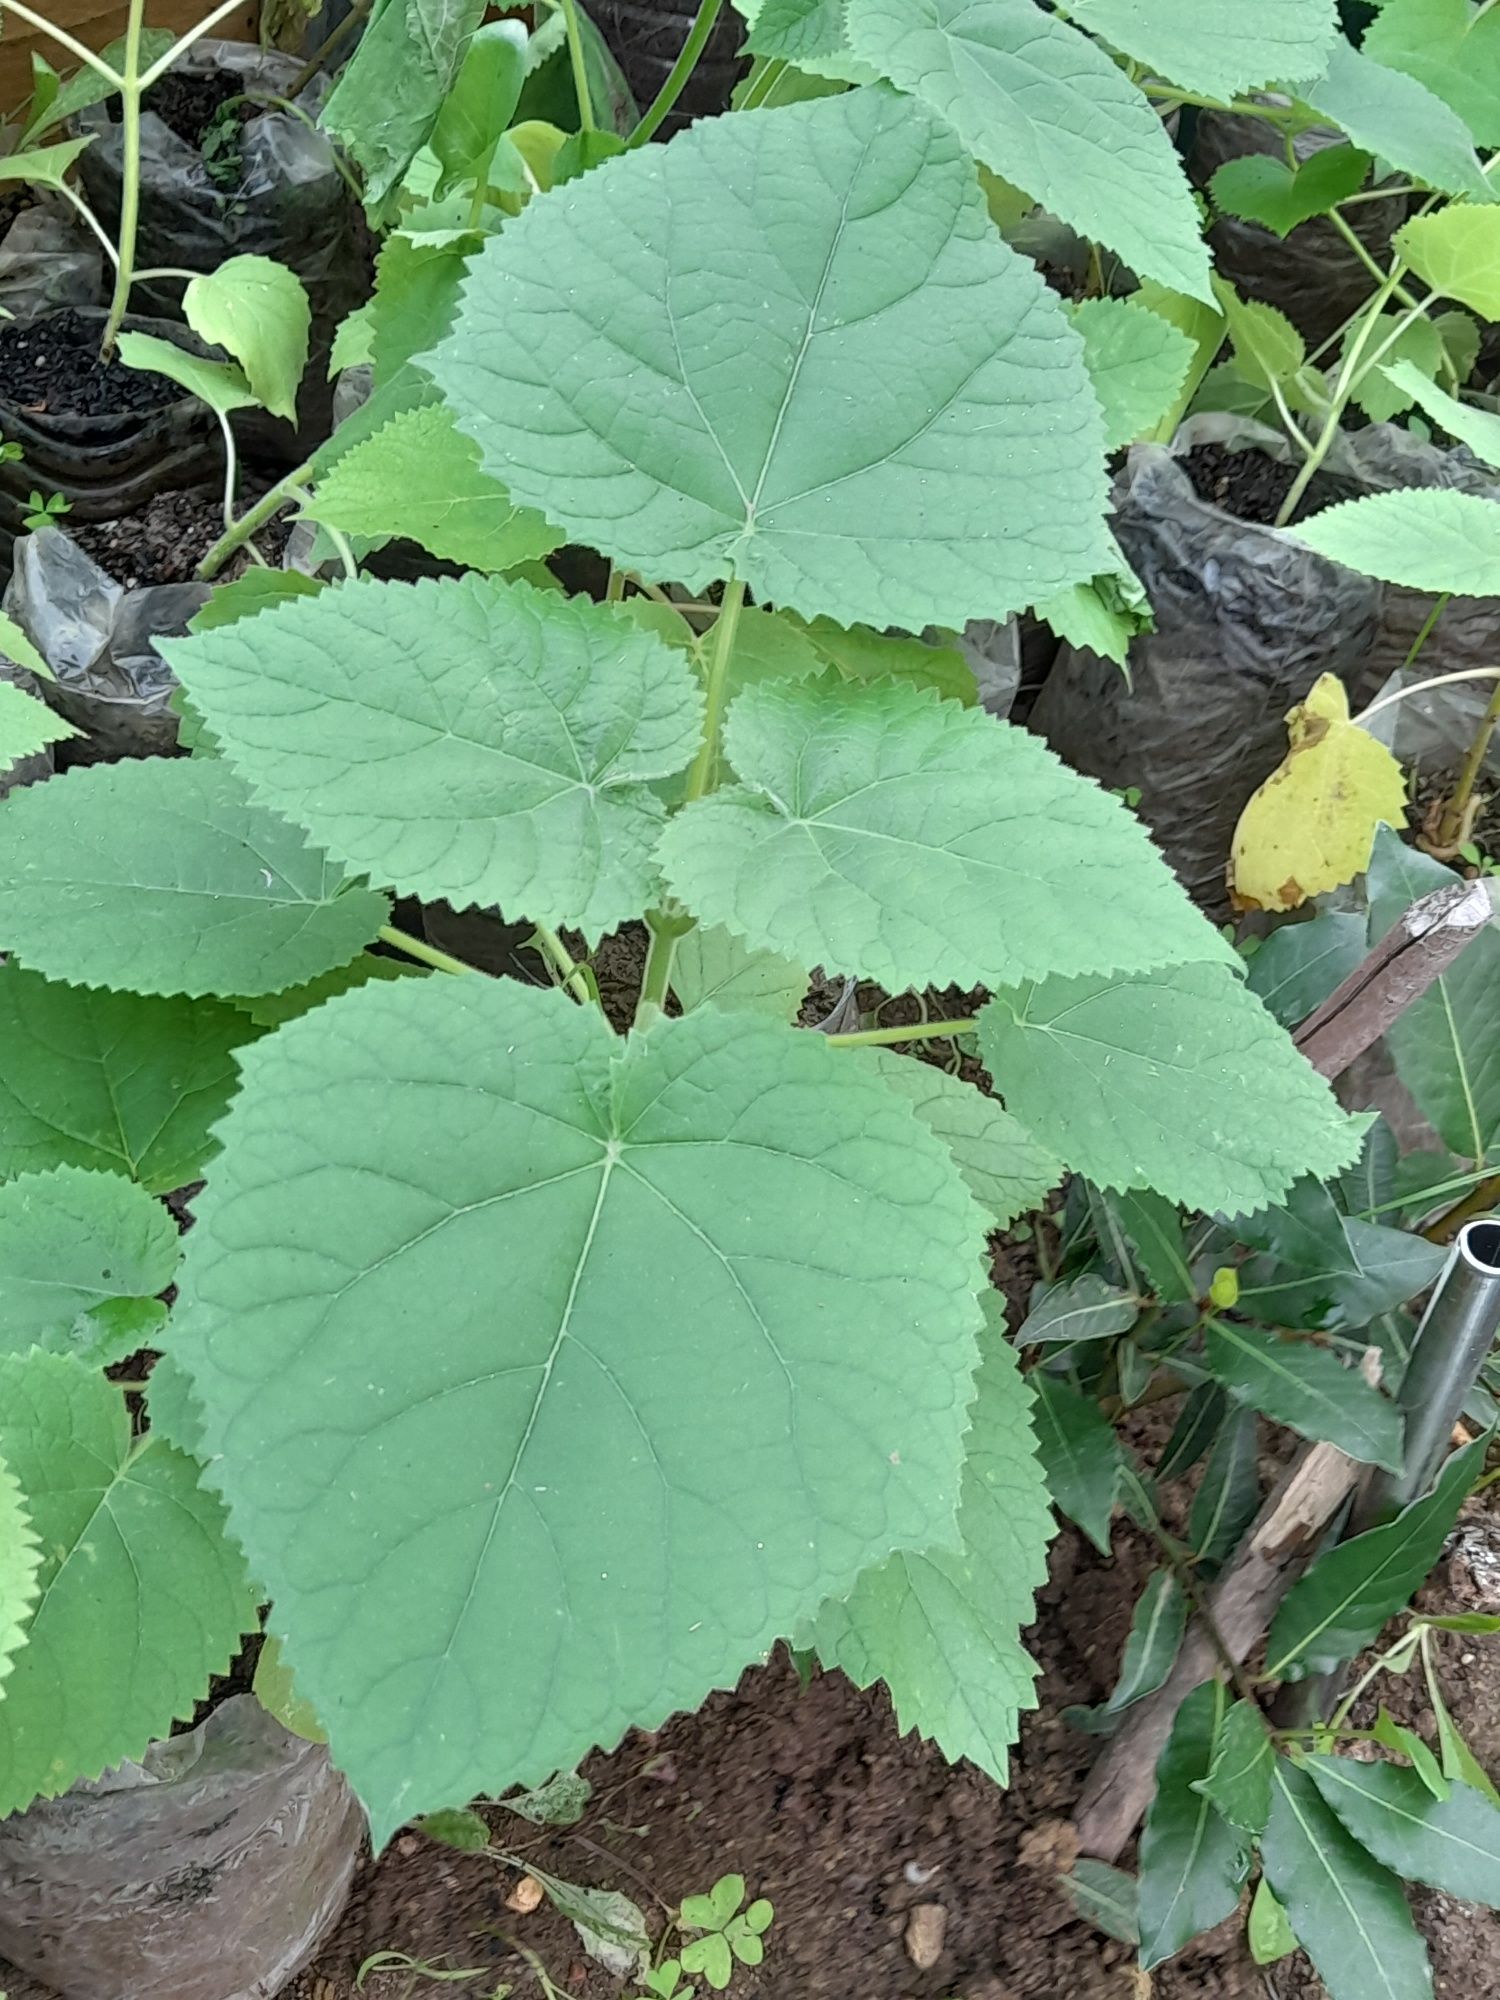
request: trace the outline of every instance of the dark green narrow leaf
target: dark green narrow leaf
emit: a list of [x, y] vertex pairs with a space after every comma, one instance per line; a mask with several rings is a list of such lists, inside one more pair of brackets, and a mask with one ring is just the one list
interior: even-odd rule
[[1097, 1404], [1059, 1377], [1037, 1368], [1028, 1378], [1037, 1395], [1034, 1417], [1039, 1454], [1052, 1500], [1059, 1510], [1076, 1523], [1103, 1554], [1110, 1553], [1110, 1526], [1122, 1461], [1117, 1435]]
[[1308, 922], [1284, 924], [1260, 945], [1248, 963], [1247, 985], [1283, 1026], [1294, 1027], [1311, 1014], [1362, 960], [1367, 952], [1365, 919], [1354, 913], [1329, 911]]
[[1134, 1609], [1116, 1686], [1107, 1701], [1098, 1707], [1065, 1710], [1065, 1717], [1076, 1726], [1090, 1733], [1108, 1734], [1122, 1711], [1162, 1686], [1171, 1671], [1183, 1638], [1187, 1612], [1186, 1599], [1172, 1571], [1163, 1569], [1151, 1575]]
[[1217, 1383], [1209, 1381], [1198, 1384], [1188, 1395], [1157, 1467], [1157, 1478], [1164, 1480], [1177, 1478], [1189, 1470], [1210, 1447], [1228, 1411], [1228, 1398]]
[[1240, 1699], [1226, 1709], [1214, 1746], [1212, 1762], [1207, 1774], [1196, 1786], [1229, 1824], [1247, 1840], [1258, 1839], [1265, 1829], [1270, 1809], [1274, 1749], [1262, 1715], [1248, 1702]]
[[1084, 1857], [1076, 1862], [1072, 1871], [1060, 1878], [1061, 1885], [1080, 1915], [1106, 1934], [1129, 1944], [1137, 1944], [1139, 1936], [1137, 1882], [1128, 1873], [1101, 1862]]
[[1282, 1757], [1274, 1767], [1271, 1815], [1262, 1847], [1263, 1869], [1294, 1930], [1334, 2000], [1427, 2000], [1433, 1989], [1425, 1947], [1414, 1925], [1398, 1879], [1371, 1857], [1352, 1837], [1322, 1799], [1310, 1776]]
[[1372, 1640], [1386, 1620], [1402, 1608], [1433, 1567], [1465, 1496], [1482, 1469], [1488, 1435], [1449, 1457], [1430, 1493], [1407, 1507], [1396, 1519], [1334, 1547], [1308, 1570], [1287, 1595], [1273, 1624], [1267, 1650], [1267, 1677], [1292, 1679], [1335, 1668]]
[[1260, 1330], [1212, 1320], [1206, 1332], [1206, 1365], [1237, 1402], [1251, 1406], [1307, 1437], [1335, 1444], [1350, 1456], [1392, 1470], [1399, 1469], [1402, 1431], [1397, 1408], [1325, 1349], [1282, 1339]]
[[1139, 1315], [1140, 1303], [1133, 1295], [1107, 1283], [1098, 1273], [1087, 1272], [1075, 1278], [1056, 1283], [1045, 1289], [1037, 1298], [1016, 1337], [1018, 1345], [1083, 1341], [1112, 1337], [1131, 1329]]
[[1229, 1699], [1223, 1684], [1215, 1680], [1196, 1688], [1181, 1705], [1156, 1769], [1157, 1785], [1140, 1841], [1139, 1917], [1142, 1968], [1149, 1970], [1182, 1949], [1191, 1939], [1223, 1920], [1236, 1906], [1248, 1868], [1248, 1855], [1239, 1835], [1216, 1812], [1197, 1786], [1208, 1777]]
[[1439, 1683], [1430, 1653], [1424, 1649], [1423, 1659], [1424, 1677], [1437, 1730], [1442, 1772], [1449, 1781], [1463, 1783], [1478, 1791], [1496, 1805], [1500, 1807], [1500, 1793], [1458, 1730], [1450, 1714]]
[[1367, 1763], [1336, 1756], [1313, 1756], [1305, 1764], [1324, 1799], [1355, 1839], [1383, 1864], [1406, 1877], [1491, 1908], [1500, 1907], [1500, 1809], [1467, 1784], [1453, 1784], [1447, 1799], [1436, 1798], [1417, 1772], [1387, 1763]]
[[1257, 1428], [1254, 1412], [1241, 1410], [1224, 1426], [1214, 1447], [1191, 1509], [1189, 1539], [1202, 1567], [1210, 1573], [1225, 1561], [1256, 1514], [1260, 1497], [1256, 1466]]
[[1397, 1723], [1385, 1704], [1380, 1703], [1374, 1732], [1375, 1740], [1408, 1760], [1429, 1794], [1442, 1801], [1448, 1798], [1451, 1788], [1434, 1753], [1416, 1731]]
[[1105, 1198], [1136, 1255], [1140, 1267], [1158, 1298], [1165, 1303], [1183, 1303], [1195, 1297], [1179, 1213], [1174, 1203], [1145, 1189], [1126, 1193], [1108, 1192]]

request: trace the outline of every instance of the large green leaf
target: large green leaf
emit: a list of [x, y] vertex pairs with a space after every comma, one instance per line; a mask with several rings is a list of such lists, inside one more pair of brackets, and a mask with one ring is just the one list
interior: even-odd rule
[[1236, 0], [1074, 0], [1068, 12], [1074, 19], [1156, 74], [1186, 89], [1224, 100], [1266, 84], [1311, 76], [1321, 69], [1338, 25], [1334, 0], [1258, 0], [1252, 11]]
[[1453, 111], [1479, 144], [1489, 149], [1500, 144], [1500, 20], [1492, 9], [1471, 4], [1471, 0], [1385, 0], [1365, 32], [1364, 47], [1369, 56], [1419, 81]]
[[1075, 335], [1032, 267], [1005, 247], [988, 219], [974, 170], [951, 133], [918, 105], [877, 88], [745, 117], [703, 121], [662, 147], [641, 148], [590, 173], [558, 201], [535, 201], [474, 260], [456, 326], [426, 362], [491, 470], [516, 497], [626, 568], [699, 588], [733, 573], [763, 598], [803, 612], [914, 630], [1005, 613], [1106, 568], [1102, 432]]
[[575, 924], [594, 935], [638, 913], [653, 899], [652, 851], [665, 811], [648, 782], [684, 769], [701, 740], [702, 697], [685, 658], [612, 610], [517, 583], [472, 577], [410, 586], [364, 579], [217, 631], [161, 644], [229, 759], [255, 784], [258, 794], [354, 866], [413, 894]]
[[859, 56], [951, 123], [969, 150], [994, 172], [1018, 186], [1082, 235], [1116, 250], [1137, 273], [1209, 302], [1209, 264], [1192, 195], [1173, 146], [1154, 108], [1111, 58], [1076, 28], [1025, 0], [850, 0], [847, 17], [851, 46]]
[[379, 0], [321, 115], [321, 123], [340, 140], [363, 173], [367, 206], [375, 213], [384, 205], [430, 134], [444, 100], [458, 76], [467, 44], [485, 13], [483, 0]]
[[1352, 1457], [1397, 1471], [1401, 1465], [1402, 1421], [1396, 1406], [1329, 1351], [1304, 1342], [1286, 1340], [1260, 1329], [1211, 1320], [1206, 1333], [1206, 1365], [1235, 1400], [1254, 1408], [1308, 1437], [1332, 1442]]
[[484, 571], [502, 571], [552, 552], [562, 539], [537, 512], [515, 505], [502, 485], [479, 467], [477, 447], [458, 431], [446, 406], [431, 404], [405, 409], [342, 456], [319, 482], [303, 511], [308, 517], [344, 533], [367, 539], [408, 538], [439, 557]]
[[573, 1767], [591, 1747], [698, 1701], [897, 1548], [925, 1549], [952, 1536], [972, 1387], [984, 1220], [941, 1145], [894, 1093], [816, 1035], [707, 1007], [621, 1044], [594, 1009], [512, 982], [449, 979], [364, 986], [254, 1043], [187, 1250], [173, 1353], [193, 1376], [207, 1450], [254, 1570], [269, 1588], [288, 1663], [370, 1810], [378, 1841], [413, 1812]]
[[1500, 594], [1500, 510], [1494, 501], [1470, 493], [1434, 488], [1405, 488], [1334, 504], [1296, 526], [1295, 537], [1311, 549], [1351, 569], [1416, 590], [1476, 597]]
[[1386, 1620], [1404, 1607], [1435, 1564], [1463, 1501], [1482, 1468], [1488, 1440], [1483, 1437], [1448, 1457], [1431, 1491], [1404, 1509], [1394, 1520], [1339, 1544], [1318, 1559], [1293, 1586], [1278, 1611], [1267, 1645], [1267, 1677], [1291, 1679], [1335, 1669], [1373, 1640]]
[[42, 1554], [20, 1486], [4, 1461], [0, 1459], [0, 1685], [9, 1673], [13, 1656], [24, 1643], [25, 1630], [36, 1601]]
[[297, 830], [251, 800], [242, 784], [218, 761], [142, 759], [82, 768], [15, 794], [0, 807], [0, 847], [7, 863], [0, 884], [0, 946], [49, 978], [157, 994], [260, 994], [298, 983], [352, 959], [387, 919], [387, 898], [351, 880]]
[[1069, 1166], [1104, 1187], [1150, 1187], [1185, 1206], [1235, 1214], [1278, 1201], [1299, 1173], [1336, 1174], [1358, 1155], [1361, 1126], [1341, 1113], [1329, 1090], [1251, 994], [1223, 966], [1191, 964], [1133, 977], [1054, 979], [997, 995], [980, 1016], [980, 1050], [1008, 1107], [1032, 1130], [1044, 1132]]
[[1223, 1684], [1215, 1679], [1197, 1688], [1182, 1702], [1157, 1765], [1156, 1786], [1141, 1835], [1139, 1865], [1139, 1908], [1141, 1965], [1149, 1970], [1181, 1950], [1191, 1939], [1223, 1920], [1236, 1908], [1248, 1869], [1248, 1853], [1240, 1837], [1218, 1814], [1197, 1786], [1208, 1776], [1230, 1699]]
[[1437, 292], [1465, 304], [1487, 319], [1500, 314], [1500, 209], [1488, 198], [1482, 206], [1456, 202], [1431, 213], [1416, 215], [1396, 233], [1392, 243], [1401, 257]]
[[1103, 1555], [1110, 1553], [1110, 1525], [1123, 1462], [1119, 1437], [1095, 1400], [1082, 1394], [1065, 1379], [1039, 1368], [1028, 1377], [1036, 1394], [1034, 1417], [1038, 1448], [1049, 1492], [1058, 1509], [1081, 1528]]
[[1358, 1762], [1348, 1758], [1321, 1755], [1308, 1758], [1306, 1767], [1326, 1801], [1358, 1842], [1383, 1864], [1408, 1879], [1420, 1881], [1468, 1901], [1500, 1908], [1500, 1808], [1478, 1791], [1463, 1783], [1454, 1784], [1445, 1798], [1436, 1797], [1418, 1771], [1382, 1762]]
[[[1460, 1155], [1479, 1162], [1500, 1141], [1500, 928], [1492, 921], [1452, 964], [1392, 1025], [1386, 1040], [1401, 1081], [1447, 1144]], [[1392, 830], [1379, 831], [1367, 873], [1371, 945], [1378, 943], [1414, 900], [1456, 879], [1439, 861], [1402, 842]]]
[[211, 346], [225, 349], [238, 361], [257, 400], [274, 414], [295, 423], [298, 389], [307, 360], [312, 311], [304, 285], [287, 266], [263, 255], [231, 256], [212, 271], [191, 278], [183, 294], [183, 313], [189, 325]]
[[1105, 416], [1107, 446], [1114, 448], [1150, 434], [1173, 406], [1185, 382], [1195, 349], [1189, 337], [1165, 318], [1128, 300], [1102, 298], [1084, 301], [1073, 310], [1072, 323], [1084, 340], [1085, 363]]
[[1262, 1846], [1262, 1868], [1295, 1933], [1327, 1986], [1331, 2000], [1428, 2000], [1433, 1987], [1425, 1947], [1414, 1925], [1398, 1879], [1363, 1850], [1327, 1806], [1309, 1776], [1285, 1758], [1276, 1759], [1271, 1814]]
[[1486, 198], [1486, 186], [1469, 129], [1427, 86], [1409, 75], [1371, 59], [1377, 52], [1373, 38], [1368, 36], [1365, 51], [1356, 51], [1340, 36], [1334, 42], [1324, 74], [1314, 82], [1299, 85], [1300, 95], [1362, 148], [1447, 193]]
[[210, 1132], [235, 1087], [234, 1048], [253, 1037], [254, 1029], [237, 1009], [217, 1002], [159, 998], [58, 984], [11, 963], [0, 969], [0, 1178], [66, 1164], [124, 1173], [158, 1194], [194, 1180], [213, 1149]]
[[943, 1143], [993, 1227], [1004, 1227], [1039, 1204], [1063, 1176], [1062, 1164], [992, 1098], [971, 1084], [935, 1066], [892, 1050], [877, 1049], [848, 1053], [874, 1068], [886, 1084], [902, 1097]]
[[898, 1555], [864, 1574], [848, 1597], [824, 1606], [810, 1636], [825, 1666], [840, 1668], [862, 1688], [882, 1679], [891, 1690], [899, 1725], [936, 1743], [951, 1763], [965, 1757], [1003, 1784], [1020, 1711], [1034, 1706], [1035, 1667], [1017, 1636], [1033, 1620], [1033, 1593], [1046, 1578], [1045, 1548], [1053, 1529], [1028, 1417], [1030, 1398], [1002, 1330], [993, 1317], [976, 1387], [958, 1515], [956, 1548]]
[[43, 1551], [35, 1610], [0, 1697], [0, 1815], [140, 1754], [206, 1695], [211, 1675], [226, 1671], [241, 1635], [257, 1625], [256, 1602], [236, 1552], [224, 1536], [222, 1507], [200, 1488], [194, 1463], [157, 1439], [133, 1440], [123, 1392], [76, 1359], [35, 1351], [23, 1356], [0, 1355], [0, 1454], [19, 1484]]
[[117, 1174], [66, 1166], [0, 1183], [0, 1353], [26, 1352], [34, 1344], [99, 1365], [112, 1363], [142, 1344], [134, 1329], [160, 1316], [134, 1310], [170, 1285], [178, 1264], [179, 1240], [176, 1222], [161, 1203]]
[[1285, 1205], [1239, 1221], [1234, 1234], [1263, 1253], [1240, 1267], [1238, 1306], [1242, 1313], [1282, 1327], [1332, 1331], [1360, 1329], [1432, 1285], [1444, 1266], [1447, 1251], [1410, 1232], [1345, 1217], [1327, 1187], [1313, 1180], [1302, 1180], [1291, 1189]]
[[[1002, 984], [1051, 972], [1132, 970], [1179, 959], [1231, 957], [1220, 936], [1185, 898], [1139, 823], [1119, 801], [1071, 771], [1032, 734], [895, 682], [857, 691], [826, 678], [752, 686], [733, 704], [725, 732], [727, 757], [741, 781], [678, 813], [661, 842], [662, 865], [675, 892], [699, 917], [801, 961], [866, 976], [889, 987]], [[1065, 914], [1078, 896], [1089, 904], [1089, 923], [1069, 923]]]

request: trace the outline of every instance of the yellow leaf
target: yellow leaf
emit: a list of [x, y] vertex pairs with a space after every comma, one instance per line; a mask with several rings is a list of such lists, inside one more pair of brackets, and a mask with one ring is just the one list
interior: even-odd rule
[[1367, 867], [1378, 825], [1401, 826], [1405, 808], [1405, 780], [1392, 753], [1350, 719], [1346, 693], [1336, 676], [1325, 674], [1315, 683], [1305, 702], [1288, 713], [1289, 752], [1280, 766], [1250, 799], [1240, 818], [1232, 845], [1229, 872], [1230, 895], [1236, 909], [1290, 910], [1315, 895], [1351, 881]]

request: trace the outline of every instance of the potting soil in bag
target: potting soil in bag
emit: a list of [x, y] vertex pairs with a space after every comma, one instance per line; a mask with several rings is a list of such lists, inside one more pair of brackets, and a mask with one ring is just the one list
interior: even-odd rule
[[[1198, 493], [1182, 461], [1190, 451], [1254, 452], [1265, 457], [1233, 462], [1241, 480], [1261, 480], [1266, 511], [1273, 512], [1295, 462], [1278, 432], [1217, 412], [1188, 420], [1170, 446], [1134, 445], [1114, 486], [1112, 527], [1150, 602], [1157, 628], [1131, 641], [1128, 671], [1089, 652], [1063, 645], [1028, 721], [1070, 764], [1112, 788], [1139, 787], [1141, 816], [1192, 896], [1213, 912], [1227, 911], [1224, 870], [1233, 831], [1244, 804], [1286, 753], [1286, 713], [1325, 671], [1340, 675], [1356, 705], [1372, 681], [1371, 648], [1380, 618], [1381, 586], [1312, 554], [1284, 531], [1236, 517]], [[1315, 480], [1309, 508], [1351, 495], [1349, 480]]]
[[57, 678], [40, 690], [52, 706], [86, 734], [67, 743], [71, 762], [171, 753], [177, 742], [177, 718], [168, 704], [177, 681], [153, 644], [158, 636], [179, 636], [210, 595], [210, 585], [192, 581], [126, 589], [105, 572], [66, 531], [54, 528], [21, 537], [15, 545], [13, 571], [2, 606], [32, 641]]
[[[1319, 217], [1297, 226], [1284, 238], [1256, 223], [1217, 213], [1208, 234], [1217, 270], [1246, 298], [1269, 304], [1284, 313], [1312, 345], [1328, 337], [1371, 296], [1372, 282], [1367, 268], [1327, 221]], [[1203, 109], [1196, 118], [1189, 166], [1193, 178], [1205, 191], [1216, 169], [1233, 159], [1260, 153], [1284, 160], [1284, 140], [1280, 130], [1250, 115]], [[1409, 204], [1402, 196], [1387, 200], [1360, 202], [1349, 213], [1350, 226], [1379, 264], [1388, 263], [1392, 234], [1406, 219]], [[1316, 127], [1298, 134], [1292, 143], [1299, 163], [1330, 146], [1343, 143], [1343, 135], [1330, 128]]]
[[78, 218], [59, 201], [45, 195], [16, 216], [0, 240], [0, 305], [12, 318], [44, 313], [66, 306], [97, 306], [100, 302], [103, 284], [103, 250]]
[[0, 1822], [0, 1953], [71, 2000], [271, 2000], [313, 1954], [344, 1906], [363, 1831], [363, 1814], [323, 1748], [291, 1735], [250, 1696], [240, 1694], [219, 1705], [196, 1730], [152, 1745], [143, 1758]]

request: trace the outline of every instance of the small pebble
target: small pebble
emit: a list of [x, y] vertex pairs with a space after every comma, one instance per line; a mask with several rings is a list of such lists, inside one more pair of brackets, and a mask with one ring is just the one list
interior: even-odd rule
[[512, 1891], [504, 1899], [506, 1907], [520, 1914], [526, 1914], [535, 1910], [543, 1900], [545, 1892], [541, 1883], [533, 1876], [527, 1874], [522, 1876]]
[[905, 1948], [910, 1959], [921, 1970], [931, 1969], [941, 1958], [948, 1914], [943, 1905], [931, 1903], [914, 1906], [909, 1916], [905, 1933]]

